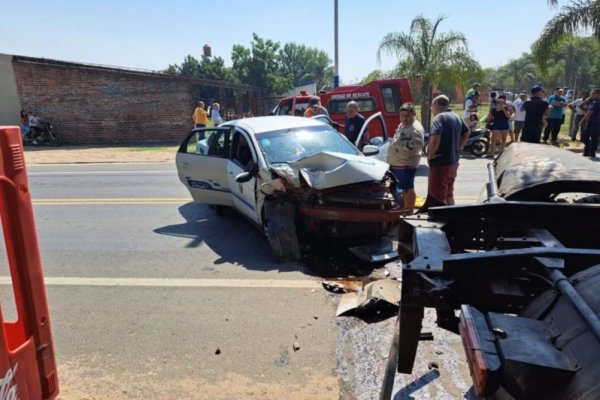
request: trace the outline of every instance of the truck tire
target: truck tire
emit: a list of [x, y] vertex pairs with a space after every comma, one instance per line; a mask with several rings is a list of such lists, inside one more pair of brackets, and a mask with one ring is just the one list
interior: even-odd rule
[[[524, 378], [530, 372], [531, 366], [523, 365], [505, 372], [504, 382], [510, 382], [515, 384], [503, 384], [504, 388], [516, 399], [523, 399], [536, 398], [549, 400], [570, 399], [600, 399], [600, 386], [597, 381], [600, 374], [600, 342], [594, 333], [582, 318], [568, 299], [555, 290], [547, 290], [522, 311], [521, 316], [534, 319], [538, 319], [553, 325], [560, 334], [556, 339], [556, 345], [566, 352], [570, 352], [579, 368], [572, 376], [558, 375], [554, 377], [544, 376], [539, 377], [540, 382], [534, 383], [530, 386], [538, 386], [536, 392], [532, 391]], [[596, 265], [580, 272], [570, 277], [571, 282], [577, 291], [596, 314], [600, 316], [600, 265]], [[540, 391], [539, 387], [545, 388]]]

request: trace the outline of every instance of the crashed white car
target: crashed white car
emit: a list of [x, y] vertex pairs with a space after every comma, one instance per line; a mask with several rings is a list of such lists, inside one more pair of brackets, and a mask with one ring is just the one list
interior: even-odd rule
[[181, 144], [176, 157], [176, 164], [180, 180], [189, 190], [195, 202], [219, 206], [231, 206], [263, 230], [276, 257], [281, 260], [300, 259], [300, 247], [311, 238], [325, 236], [348, 241], [356, 255], [371, 261], [384, 260], [398, 255], [388, 242], [384, 246], [373, 244], [374, 240], [387, 237], [405, 211], [397, 203], [394, 196], [395, 180], [388, 170], [388, 164], [368, 155], [377, 156], [379, 147], [371, 145], [365, 146], [362, 153], [341, 134], [327, 124], [314, 119], [286, 116], [271, 116], [243, 119], [227, 122], [216, 128], [194, 129]]

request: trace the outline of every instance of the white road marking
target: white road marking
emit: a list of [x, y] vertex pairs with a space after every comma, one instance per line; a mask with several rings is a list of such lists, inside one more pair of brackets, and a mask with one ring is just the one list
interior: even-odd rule
[[[44, 279], [46, 286], [93, 286], [116, 287], [203, 287], [226, 288], [278, 288], [314, 289], [322, 287], [319, 281], [303, 279], [295, 280], [263, 279], [179, 279], [157, 278], [113, 278], [91, 277], [45, 277]], [[11, 285], [11, 277], [4, 276], [0, 278], [0, 285]]]
[[128, 205], [151, 204], [178, 204], [190, 202], [193, 199], [185, 197], [187, 198], [88, 198], [90, 199], [83, 198], [61, 199], [35, 199], [32, 201], [34, 205]]

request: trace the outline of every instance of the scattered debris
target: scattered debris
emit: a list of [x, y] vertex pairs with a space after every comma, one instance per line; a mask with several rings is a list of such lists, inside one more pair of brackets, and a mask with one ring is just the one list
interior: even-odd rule
[[347, 291], [343, 284], [341, 282], [327, 281], [323, 281], [322, 284], [324, 288], [325, 289], [333, 293], [347, 293]]
[[300, 346], [298, 342], [294, 342], [292, 346], [292, 347], [295, 353], [296, 352], [300, 350]]
[[349, 250], [357, 257], [365, 261], [372, 262], [381, 262], [399, 257], [398, 253], [394, 248], [393, 242], [388, 238], [381, 238], [366, 244], [354, 247], [350, 247]]
[[215, 355], [220, 355], [221, 353], [221, 351], [219, 347], [217, 347], [217, 349], [215, 351]]
[[439, 369], [439, 365], [435, 362], [431, 362], [429, 363], [428, 364], [428, 368], [429, 370], [436, 369], [436, 370]]
[[389, 277], [390, 273], [387, 269], [386, 271], [385, 269], [384, 274], [386, 277]]
[[438, 350], [434, 352], [438, 355], [440, 355], [444, 354], [443, 351]]
[[318, 320], [319, 317], [316, 315], [315, 315], [312, 317], [316, 320]]
[[347, 293], [342, 296], [335, 316], [354, 315], [368, 322], [374, 322], [381, 321], [397, 314], [400, 300], [400, 287], [397, 281], [392, 279], [385, 279], [367, 283], [362, 290], [354, 293]]

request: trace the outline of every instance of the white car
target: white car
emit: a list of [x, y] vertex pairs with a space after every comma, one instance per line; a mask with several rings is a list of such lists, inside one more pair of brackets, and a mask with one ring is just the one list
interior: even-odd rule
[[[276, 257], [281, 260], [300, 259], [300, 246], [312, 237], [327, 236], [342, 240], [352, 238], [354, 244], [362, 238], [370, 250], [359, 246], [353, 248], [356, 254], [371, 261], [387, 259], [397, 255], [387, 242], [384, 248], [373, 246], [372, 240], [388, 236], [404, 211], [395, 200], [395, 180], [388, 170], [388, 164], [368, 155], [377, 156], [380, 147], [369, 145], [365, 146], [362, 153], [341, 134], [327, 124], [314, 119], [286, 116], [270, 116], [243, 119], [226, 122], [216, 128], [194, 129], [182, 143], [175, 158], [179, 177], [197, 203], [232, 207], [263, 230]], [[361, 135], [376, 118], [371, 118], [363, 128]]]

